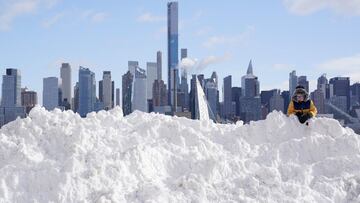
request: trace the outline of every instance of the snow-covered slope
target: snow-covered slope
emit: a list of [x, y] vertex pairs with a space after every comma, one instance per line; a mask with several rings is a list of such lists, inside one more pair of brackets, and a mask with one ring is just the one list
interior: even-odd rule
[[360, 137], [349, 129], [342, 128], [337, 121], [325, 118], [312, 120], [309, 127], [299, 125], [296, 119], [287, 117], [278, 112], [271, 113], [266, 120], [252, 123], [248, 125], [225, 125], [215, 124], [208, 121], [197, 121], [154, 114], [136, 112], [127, 117], [122, 117], [121, 109], [117, 108], [109, 112], [92, 113], [84, 119], [73, 113], [56, 111], [48, 112], [38, 107], [33, 110], [28, 118], [16, 120], [0, 129], [0, 202], [183, 202], [338, 202], [360, 202]]

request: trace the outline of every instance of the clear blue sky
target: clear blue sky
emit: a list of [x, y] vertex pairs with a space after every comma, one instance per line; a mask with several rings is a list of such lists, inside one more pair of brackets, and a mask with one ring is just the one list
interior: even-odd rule
[[[188, 48], [188, 56], [202, 62], [206, 68], [195, 73], [203, 72], [208, 77], [212, 71], [217, 71], [220, 79], [228, 75], [233, 75], [233, 86], [240, 86], [240, 78], [245, 73], [249, 60], [253, 59], [254, 73], [259, 77], [261, 89], [280, 88], [287, 88], [288, 73], [295, 68], [299, 75], [308, 75], [312, 86], [317, 77], [324, 72], [328, 72], [328, 77], [339, 76], [352, 76], [353, 81], [360, 81], [360, 0], [350, 0], [316, 1], [310, 0], [229, 0], [225, 1], [189, 0], [179, 0], [179, 20], [180, 25], [179, 48]], [[73, 84], [77, 81], [78, 66], [83, 65], [95, 71], [97, 81], [102, 78], [102, 70], [110, 70], [118, 88], [121, 84], [121, 75], [125, 73], [128, 60], [138, 60], [144, 69], [147, 61], [155, 61], [157, 49], [163, 51], [163, 78], [166, 74], [166, 0], [136, 0], [132, 1], [106, 0], [79, 0], [75, 1], [55, 0], [0, 0], [0, 59], [1, 75], [5, 73], [5, 68], [19, 68], [22, 73], [22, 85], [38, 91], [41, 104], [42, 77], [59, 76], [59, 67], [62, 62], [69, 62], [73, 69]]]

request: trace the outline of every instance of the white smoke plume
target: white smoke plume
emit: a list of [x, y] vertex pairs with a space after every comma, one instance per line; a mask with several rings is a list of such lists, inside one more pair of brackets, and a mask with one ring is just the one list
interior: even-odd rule
[[187, 70], [187, 72], [193, 73], [204, 70], [205, 69], [210, 65], [211, 65], [223, 62], [229, 60], [231, 57], [231, 55], [227, 53], [222, 56], [214, 56], [212, 55], [204, 58], [200, 60], [196, 58], [185, 58], [181, 60], [180, 64], [180, 68], [183, 69]]

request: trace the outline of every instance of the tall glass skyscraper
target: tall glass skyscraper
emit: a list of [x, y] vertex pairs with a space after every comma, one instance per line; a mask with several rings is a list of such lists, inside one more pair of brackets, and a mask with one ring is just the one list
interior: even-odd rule
[[67, 100], [66, 101], [70, 103], [71, 103], [72, 98], [71, 91], [72, 91], [71, 84], [72, 83], [71, 76], [71, 67], [69, 63], [62, 63], [62, 64], [60, 71], [61, 79], [61, 84], [62, 96], [61, 101]]
[[345, 102], [341, 102], [346, 104], [344, 106], [344, 108], [345, 112], [350, 109], [350, 78], [348, 77], [335, 77], [330, 79], [329, 84], [332, 84], [333, 86], [333, 95], [338, 98], [340, 98], [342, 97]]
[[82, 117], [86, 117], [86, 114], [90, 112], [94, 111], [96, 99], [96, 88], [95, 73], [94, 73], [87, 68], [81, 67], [80, 65], [79, 72], [79, 103], [78, 112]]
[[169, 105], [173, 105], [174, 103], [174, 97], [179, 84], [178, 67], [178, 2], [169, 2], [167, 5], [167, 16], [168, 44], [168, 88], [169, 86], [168, 93], [168, 99]]
[[147, 99], [152, 99], [153, 95], [153, 87], [152, 89], [155, 80], [158, 78], [157, 67], [157, 63], [151, 62], [147, 62], [146, 72], [147, 84]]
[[297, 85], [298, 85], [298, 78], [296, 74], [296, 72], [294, 69], [289, 75], [289, 85], [290, 101], [291, 99], [291, 98], [295, 90]]
[[[187, 70], [184, 68], [183, 67], [181, 74], [181, 79], [180, 90], [183, 94], [183, 108], [189, 109], [189, 88], [187, 76]], [[181, 49], [181, 60], [184, 60], [182, 59], [187, 58], [187, 49]]]
[[132, 112], [132, 103], [131, 103], [133, 91], [133, 83], [134, 77], [129, 70], [127, 73], [122, 76], [122, 106], [124, 117]]
[[43, 79], [43, 106], [48, 110], [52, 110], [59, 106], [59, 81], [57, 77], [48, 77]]
[[304, 87], [307, 92], [309, 92], [309, 81], [307, 80], [307, 76], [299, 76], [298, 79], [298, 85], [300, 85]]
[[29, 114], [30, 110], [38, 104], [37, 96], [37, 92], [33, 91], [30, 91], [26, 88], [22, 88], [21, 95], [21, 105], [26, 108], [26, 113]]
[[[101, 86], [102, 92], [101, 90], [102, 96], [101, 94], [102, 99], [101, 102], [103, 102], [105, 110], [107, 110], [111, 109], [113, 104], [112, 97], [112, 84], [111, 75], [111, 71], [103, 71], [103, 73], [102, 88]], [[100, 90], [100, 87], [99, 88]]]
[[133, 89], [134, 91], [132, 103], [132, 111], [137, 110], [141, 111], [146, 112], [148, 111], [147, 95], [147, 79], [146, 75], [145, 70], [138, 67], [135, 71], [135, 76], [134, 87]]
[[242, 96], [240, 100], [240, 116], [242, 120], [246, 123], [247, 123], [253, 120], [255, 121], [261, 119], [261, 100], [259, 91], [260, 87], [259, 80], [258, 82], [258, 77], [253, 74], [253, 70], [252, 61], [250, 61], [247, 71], [246, 75], [242, 77], [242, 82], [241, 80], [242, 86]]
[[6, 69], [6, 75], [3, 75], [2, 88], [2, 94], [0, 110], [0, 127], [14, 120], [18, 117], [25, 117], [25, 108], [21, 106], [21, 78], [20, 71], [16, 69]]
[[232, 76], [230, 75], [226, 77], [225, 76], [223, 83], [223, 113], [222, 111], [223, 117], [227, 118], [230, 117], [233, 112], [232, 111], [232, 91], [231, 93], [232, 85]]
[[160, 81], [161, 79], [162, 81], [162, 53], [163, 52], [159, 51], [157, 53], [157, 62], [156, 60], [157, 68], [157, 77], [156, 79]]
[[133, 76], [135, 75], [135, 71], [138, 66], [139, 68], [139, 62], [137, 61], [128, 61], [128, 69]]
[[21, 106], [21, 78], [20, 71], [16, 69], [6, 69], [6, 75], [3, 75], [2, 90], [2, 95], [1, 106], [6, 107], [10, 107]]
[[247, 97], [254, 97], [259, 96], [260, 92], [260, 88], [258, 78], [253, 74], [253, 70], [252, 61], [250, 61], [248, 67], [246, 75], [245, 75], [241, 78], [242, 92], [242, 96]]

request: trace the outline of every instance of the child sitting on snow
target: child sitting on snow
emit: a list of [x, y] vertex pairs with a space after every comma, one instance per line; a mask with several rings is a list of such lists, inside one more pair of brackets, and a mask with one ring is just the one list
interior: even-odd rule
[[[296, 89], [293, 94], [292, 99], [289, 104], [287, 113], [289, 117], [291, 115], [296, 115], [301, 123], [305, 123], [306, 122], [311, 118], [316, 116], [317, 112], [317, 110], [313, 102], [309, 97], [308, 93], [303, 86], [297, 86]], [[308, 123], [305, 124], [308, 125]]]

